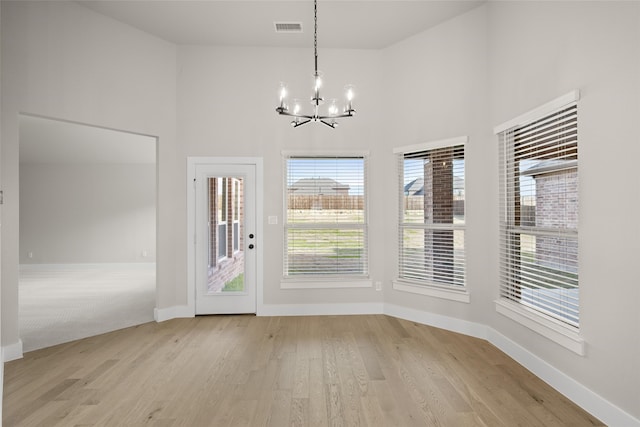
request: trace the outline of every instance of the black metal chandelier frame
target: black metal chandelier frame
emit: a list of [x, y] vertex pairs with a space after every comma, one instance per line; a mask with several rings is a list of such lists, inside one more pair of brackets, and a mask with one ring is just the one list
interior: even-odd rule
[[294, 127], [298, 127], [311, 122], [318, 122], [326, 125], [335, 129], [338, 125], [337, 118], [353, 117], [355, 111], [352, 105], [353, 91], [352, 87], [348, 86], [346, 95], [347, 103], [342, 113], [338, 113], [337, 106], [333, 105], [326, 116], [319, 113], [319, 108], [324, 102], [324, 98], [320, 96], [321, 75], [318, 69], [318, 59], [317, 36], [318, 25], [317, 21], [317, 0], [314, 0], [314, 85], [314, 93], [311, 99], [313, 107], [313, 114], [310, 115], [297, 113], [300, 107], [296, 104], [293, 112], [290, 112], [286, 100], [286, 88], [282, 85], [280, 95], [280, 105], [276, 108], [276, 112], [280, 115], [289, 116], [294, 118], [290, 124]]

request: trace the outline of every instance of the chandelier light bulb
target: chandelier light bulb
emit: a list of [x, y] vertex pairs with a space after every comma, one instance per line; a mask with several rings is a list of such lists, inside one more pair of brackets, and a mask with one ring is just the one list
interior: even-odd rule
[[286, 102], [287, 92], [286, 84], [282, 83], [280, 84], [279, 97], [279, 106], [277, 110], [277, 111], [281, 111], [283, 112], [287, 110]]
[[346, 107], [345, 112], [350, 115], [354, 112], [353, 108], [352, 101], [354, 97], [354, 89], [353, 85], [349, 85], [345, 86], [345, 94], [347, 102], [347, 106]]
[[293, 119], [290, 124], [294, 127], [298, 127], [310, 122], [319, 122], [333, 128], [337, 127], [338, 123], [336, 119], [341, 118], [352, 117], [356, 111], [352, 108], [352, 101], [354, 94], [352, 86], [347, 86], [346, 99], [347, 97], [347, 105], [343, 112], [339, 111], [335, 98], [333, 99], [327, 110], [327, 115], [320, 114], [320, 107], [323, 103], [323, 99], [320, 95], [320, 89], [322, 86], [322, 73], [318, 71], [318, 50], [317, 35], [318, 31], [317, 8], [318, 1], [314, 0], [314, 52], [313, 95], [311, 99], [312, 109], [310, 113], [303, 112], [299, 100], [294, 100], [292, 111], [290, 111], [286, 101], [287, 93], [286, 86], [282, 82], [280, 87], [279, 98], [280, 103], [276, 110], [279, 115], [291, 116]]
[[348, 101], [352, 101], [354, 96], [353, 89], [353, 87], [349, 85], [349, 86], [346, 87], [346, 96]]
[[336, 103], [336, 99], [332, 99], [328, 109], [328, 112], [330, 116], [336, 116], [338, 113], [338, 108]]

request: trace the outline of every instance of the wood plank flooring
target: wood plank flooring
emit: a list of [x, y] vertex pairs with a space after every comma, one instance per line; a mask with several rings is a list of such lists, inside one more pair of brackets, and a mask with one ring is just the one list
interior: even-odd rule
[[11, 426], [277, 426], [600, 426], [604, 425], [485, 341], [382, 315], [357, 316], [289, 317], [209, 316], [150, 323], [25, 354], [25, 358], [5, 364], [3, 426]]

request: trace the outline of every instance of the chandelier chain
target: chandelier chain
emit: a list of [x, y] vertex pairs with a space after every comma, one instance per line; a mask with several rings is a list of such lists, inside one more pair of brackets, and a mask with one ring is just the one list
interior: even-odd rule
[[311, 122], [321, 123], [335, 129], [338, 125], [337, 119], [342, 118], [353, 117], [355, 111], [352, 106], [353, 90], [351, 85], [345, 86], [346, 92], [346, 105], [341, 113], [336, 104], [336, 99], [332, 99], [326, 114], [320, 114], [319, 107], [323, 102], [324, 98], [320, 96], [321, 78], [318, 69], [318, 28], [317, 5], [318, 0], [314, 0], [314, 61], [315, 65], [314, 78], [314, 92], [311, 101], [313, 108], [312, 113], [302, 113], [298, 100], [294, 100], [294, 107], [290, 110], [286, 100], [287, 94], [286, 86], [282, 82], [280, 89], [280, 103], [276, 110], [277, 114], [293, 117], [291, 124], [295, 128]]
[[315, 68], [316, 75], [318, 71], [318, 60], [317, 39], [317, 27], [318, 29], [317, 20], [317, 0], [314, 0], [314, 50]]

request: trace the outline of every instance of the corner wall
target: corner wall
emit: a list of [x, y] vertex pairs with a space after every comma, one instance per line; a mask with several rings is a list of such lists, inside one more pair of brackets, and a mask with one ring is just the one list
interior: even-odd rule
[[[385, 133], [389, 153], [395, 147], [466, 135], [469, 139], [466, 152], [467, 227], [465, 234], [469, 304], [397, 291], [386, 285], [384, 304], [399, 312], [422, 313], [428, 318], [451, 319], [454, 325], [485, 325], [518, 353], [549, 372], [561, 372], [567, 377], [548, 376], [563, 387], [561, 391], [586, 402], [589, 395], [599, 396], [636, 419], [640, 419], [640, 394], [636, 391], [640, 380], [640, 316], [637, 307], [640, 296], [634, 258], [640, 251], [640, 226], [628, 216], [640, 209], [640, 182], [636, 164], [640, 154], [637, 126], [640, 108], [640, 2], [489, 2], [488, 4], [383, 50], [385, 99], [391, 108]], [[496, 312], [494, 301], [498, 298], [498, 169], [497, 140], [491, 128], [574, 89], [582, 91], [579, 103], [580, 197], [580, 333], [587, 345], [587, 354], [581, 357]], [[395, 277], [395, 255], [389, 257], [385, 285]], [[386, 242], [397, 242], [395, 226], [386, 228]], [[397, 203], [384, 209], [386, 218], [397, 217]], [[396, 170], [390, 153], [384, 168]], [[385, 191], [394, 192], [396, 187], [388, 186]]]
[[466, 279], [471, 295], [471, 304], [393, 290], [390, 282], [397, 277], [397, 231], [398, 205], [397, 197], [393, 197], [380, 213], [388, 219], [388, 225], [384, 230], [387, 247], [393, 248], [387, 259], [387, 274], [385, 278], [385, 304], [389, 304], [457, 318], [464, 321], [478, 322], [483, 319], [483, 312], [491, 309], [490, 304], [494, 297], [488, 266], [491, 260], [487, 246], [497, 241], [497, 201], [497, 185], [497, 166], [493, 168], [497, 158], [497, 148], [491, 143], [488, 123], [487, 58], [487, 8], [482, 6], [383, 50], [384, 70], [385, 105], [392, 106], [385, 121], [385, 168], [388, 179], [382, 191], [396, 196], [398, 189], [396, 159], [393, 154], [393, 148], [464, 136], [469, 137], [465, 150], [465, 164], [466, 228], [465, 233]]
[[[640, 2], [489, 2], [489, 52], [490, 126], [495, 126], [575, 89], [580, 89], [581, 98], [578, 104], [579, 192], [580, 332], [587, 345], [586, 355], [582, 357], [554, 344], [540, 335], [489, 310], [485, 322], [535, 355], [640, 420], [640, 364], [640, 309], [640, 288], [637, 284], [637, 257], [640, 252], [640, 227], [633, 217], [640, 208], [640, 177], [637, 172], [640, 149], [637, 124], [640, 117]], [[491, 249], [491, 265], [497, 265], [497, 247]], [[495, 170], [497, 163], [492, 161], [485, 166]], [[497, 283], [493, 280], [487, 284], [495, 287]]]
[[175, 273], [176, 251], [175, 241], [177, 232], [173, 215], [178, 178], [175, 174], [175, 159], [176, 55], [175, 46], [96, 13], [74, 2], [20, 2], [2, 1], [1, 47], [2, 59], [1, 85], [2, 97], [2, 119], [1, 126], [2, 150], [1, 179], [4, 191], [3, 223], [12, 225], [2, 229], [2, 346], [9, 349], [19, 343], [18, 328], [18, 301], [19, 183], [18, 146], [19, 112], [139, 133], [158, 137], [158, 159], [157, 266], [157, 306], [173, 306], [177, 284], [185, 281]]

